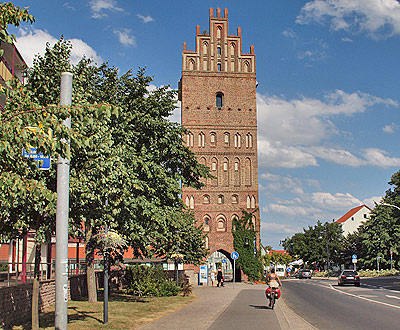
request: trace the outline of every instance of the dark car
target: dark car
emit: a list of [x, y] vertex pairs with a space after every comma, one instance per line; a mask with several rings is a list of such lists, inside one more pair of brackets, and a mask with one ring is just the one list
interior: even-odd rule
[[306, 269], [302, 269], [298, 271], [295, 275], [295, 277], [300, 279], [302, 278], [306, 278], [311, 279], [312, 275], [312, 274], [311, 270]]
[[356, 286], [360, 286], [360, 278], [357, 272], [358, 271], [350, 270], [343, 270], [341, 274], [339, 275], [338, 280], [338, 285], [341, 286], [345, 284], [352, 284]]

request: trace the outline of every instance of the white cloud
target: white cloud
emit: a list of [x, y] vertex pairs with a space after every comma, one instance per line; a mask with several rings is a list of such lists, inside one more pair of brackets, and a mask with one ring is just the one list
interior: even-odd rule
[[92, 17], [96, 19], [102, 18], [108, 16], [107, 12], [122, 12], [123, 10], [122, 8], [118, 7], [118, 6], [115, 0], [90, 0], [89, 5], [92, 12]]
[[381, 202], [382, 196], [373, 196], [369, 198], [363, 200], [363, 204], [367, 205], [368, 206], [372, 209], [375, 207], [375, 203], [379, 204]]
[[345, 37], [341, 39], [343, 42], [349, 42], [349, 43], [353, 42], [353, 40], [347, 37]]
[[369, 148], [364, 150], [365, 156], [364, 156], [367, 163], [374, 166], [386, 168], [391, 167], [399, 167], [400, 165], [400, 158], [390, 157], [389, 157], [387, 152], [386, 151], [375, 148]]
[[292, 29], [289, 28], [285, 30], [281, 33], [285, 36], [289, 38], [293, 38], [292, 39], [296, 38], [296, 34], [295, 33]]
[[374, 38], [384, 38], [400, 34], [400, 3], [396, 0], [312, 0], [305, 4], [297, 18], [295, 23], [302, 24], [308, 24], [312, 22], [321, 23], [329, 21], [331, 29], [335, 31], [344, 30], [353, 33], [365, 32]]
[[302, 184], [301, 180], [297, 178], [293, 178], [289, 176], [284, 176], [272, 174], [273, 173], [261, 173], [261, 179], [264, 179], [269, 182], [266, 187], [267, 190], [272, 191], [289, 191], [295, 194], [301, 195], [305, 193], [302, 188]]
[[[16, 44], [22, 56], [25, 60], [28, 66], [32, 66], [34, 57], [38, 54], [44, 55], [47, 41], [52, 46], [59, 40], [45, 31], [38, 29], [31, 29], [29, 30], [19, 29], [20, 34], [17, 38]], [[71, 63], [76, 64], [84, 55], [88, 58], [92, 58], [97, 63], [103, 62], [102, 58], [98, 55], [94, 49], [80, 39], [74, 39], [69, 39], [72, 45], [71, 56]]]
[[140, 14], [137, 14], [137, 17], [141, 19], [144, 22], [142, 23], [147, 23], [152, 22], [155, 20], [150, 16], [144, 16]]
[[337, 193], [333, 194], [324, 192], [316, 192], [311, 194], [311, 198], [313, 205], [321, 209], [338, 210], [345, 209], [349, 209], [362, 204], [360, 200], [353, 196], [349, 193]]
[[400, 127], [394, 123], [392, 123], [392, 124], [384, 126], [384, 128], [382, 129], [384, 133], [392, 134], [395, 133], [395, 129], [396, 130]]
[[[310, 166], [318, 166], [317, 158], [322, 158], [330, 162], [351, 166], [358, 166], [372, 164], [370, 160], [363, 155], [357, 156], [346, 150], [339, 148], [328, 148], [321, 146], [323, 141], [327, 141], [333, 136], [339, 134], [332, 120], [340, 116], [349, 116], [357, 113], [361, 113], [378, 104], [397, 107], [398, 103], [391, 99], [383, 99], [363, 92], [347, 93], [341, 90], [336, 90], [325, 94], [321, 99], [315, 99], [304, 97], [288, 100], [281, 96], [265, 96], [257, 93], [258, 125], [258, 140], [259, 162], [260, 167], [272, 167], [295, 168]], [[392, 160], [387, 156], [386, 163], [397, 163], [397, 159]], [[374, 165], [379, 164], [383, 165], [383, 162], [373, 161]]]
[[272, 222], [261, 222], [261, 229], [266, 231], [270, 231], [283, 233], [288, 234], [293, 234], [297, 232], [301, 232], [303, 228], [299, 227], [295, 227], [290, 225], [284, 224], [280, 224]]
[[136, 45], [135, 38], [132, 34], [132, 30], [125, 28], [121, 28], [123, 29], [116, 29], [113, 31], [116, 36], [117, 36], [121, 44], [122, 44], [126, 46], [134, 46]]

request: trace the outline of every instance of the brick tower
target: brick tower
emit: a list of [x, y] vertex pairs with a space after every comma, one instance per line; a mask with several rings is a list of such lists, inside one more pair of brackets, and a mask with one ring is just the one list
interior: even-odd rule
[[200, 32], [200, 25], [196, 26], [195, 51], [187, 50], [187, 43], [183, 43], [182, 64], [182, 75], [179, 85], [182, 123], [190, 132], [185, 138], [185, 143], [197, 156], [200, 163], [207, 165], [215, 178], [207, 180], [205, 187], [199, 191], [184, 186], [182, 198], [184, 202], [194, 213], [197, 221], [202, 223], [208, 235], [206, 244], [211, 254], [217, 251], [223, 253], [230, 261], [230, 254], [233, 250], [232, 220], [235, 216], [240, 218], [243, 210], [254, 213], [253, 222], [257, 231], [256, 244], [258, 250], [260, 238], [260, 224], [258, 206], [257, 120], [256, 101], [256, 70], [254, 46], [250, 46], [250, 53], [242, 53], [241, 27], [238, 27], [236, 35], [229, 35], [228, 30], [228, 10], [225, 8], [223, 18], [219, 7], [215, 18], [213, 8], [209, 10], [209, 32]]

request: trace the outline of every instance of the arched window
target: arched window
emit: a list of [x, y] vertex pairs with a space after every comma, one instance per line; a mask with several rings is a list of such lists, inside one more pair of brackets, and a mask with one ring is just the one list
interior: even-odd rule
[[248, 209], [251, 208], [251, 200], [250, 196], [247, 196], [247, 204], [246, 202], [247, 206]]
[[204, 231], [210, 231], [210, 217], [207, 215], [205, 215], [203, 219], [204, 223]]
[[208, 44], [209, 43], [205, 42], [203, 44], [203, 54], [207, 54]]
[[235, 158], [234, 163], [234, 175], [233, 173], [234, 186], [240, 186], [241, 184], [241, 179], [240, 166], [240, 162], [239, 158]]
[[251, 199], [251, 206], [250, 204], [251, 208], [255, 208], [256, 206], [256, 201], [255, 196], [252, 196]]
[[232, 202], [233, 204], [237, 204], [239, 201], [238, 195], [234, 194], [233, 196], [232, 194]]
[[250, 72], [250, 65], [248, 61], [246, 61], [244, 62], [243, 71], [247, 73], [248, 72]]
[[234, 144], [235, 148], [241, 148], [241, 135], [238, 133], [236, 133], [234, 137]]
[[222, 67], [221, 63], [218, 63], [217, 65], [217, 69], [218, 71], [222, 71]]
[[218, 46], [217, 49], [217, 54], [221, 55], [221, 47]]
[[187, 146], [189, 147], [193, 147], [194, 143], [194, 137], [192, 133], [188, 133], [187, 136]]
[[230, 144], [230, 134], [227, 132], [225, 132], [224, 135], [224, 143], [227, 148]]
[[208, 195], [204, 195], [203, 198], [203, 203], [205, 204], [209, 204], [210, 202], [210, 196]]
[[190, 59], [189, 62], [189, 70], [194, 70], [195, 68], [195, 63], [193, 59]]
[[190, 198], [190, 209], [194, 209], [195, 207], [195, 203], [194, 198], [192, 195]]
[[246, 148], [252, 148], [253, 146], [253, 138], [251, 134], [249, 133], [247, 133], [246, 138]]
[[205, 248], [208, 249], [209, 247], [209, 239], [207, 235], [205, 238]]
[[189, 196], [186, 196], [185, 204], [188, 208], [190, 205], [190, 200]]
[[212, 174], [214, 178], [211, 179], [211, 182], [212, 186], [218, 186], [218, 162], [217, 158], [214, 157], [211, 162], [211, 174]]
[[216, 134], [215, 132], [211, 132], [210, 135], [210, 144], [215, 146], [216, 144]]
[[251, 186], [252, 184], [252, 171], [251, 162], [250, 158], [246, 158], [245, 161], [245, 185], [247, 186]]
[[223, 215], [219, 215], [221, 216], [218, 216], [216, 224], [217, 226], [216, 230], [220, 232], [222, 231], [226, 231], [226, 221], [224, 216]]
[[221, 38], [221, 32], [222, 28], [223, 27], [219, 26], [217, 28], [217, 38]]
[[205, 147], [205, 134], [202, 132], [200, 132], [198, 136], [198, 146], [201, 147]]
[[223, 107], [223, 96], [224, 96], [222, 92], [217, 92], [216, 95], [216, 107]]
[[218, 195], [218, 204], [224, 204], [224, 197], [221, 193], [221, 195]]

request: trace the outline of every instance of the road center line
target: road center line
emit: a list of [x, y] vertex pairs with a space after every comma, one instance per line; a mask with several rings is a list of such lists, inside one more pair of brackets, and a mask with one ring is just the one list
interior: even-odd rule
[[400, 301], [400, 297], [396, 296], [388, 295], [385, 296], [389, 298], [399, 299]]
[[387, 306], [392, 307], [398, 309], [400, 309], [400, 306], [398, 306], [387, 303], [382, 302], [375, 300], [360, 296], [346, 292], [339, 290], [335, 288], [330, 284], [330, 288], [342, 294], [344, 294], [357, 298], [371, 302], [376, 303]]

